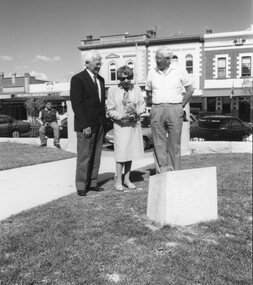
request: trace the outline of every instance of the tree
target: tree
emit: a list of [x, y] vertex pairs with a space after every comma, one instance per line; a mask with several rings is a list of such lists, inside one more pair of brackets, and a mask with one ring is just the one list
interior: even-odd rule
[[45, 103], [43, 98], [37, 98], [31, 97], [30, 99], [29, 97], [25, 103], [25, 106], [27, 111], [28, 119], [29, 121], [34, 122], [36, 117], [37, 116], [38, 116], [39, 111], [44, 107]]

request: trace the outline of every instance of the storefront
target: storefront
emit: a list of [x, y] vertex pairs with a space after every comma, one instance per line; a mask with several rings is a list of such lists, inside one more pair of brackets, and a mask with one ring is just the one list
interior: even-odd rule
[[248, 92], [242, 88], [233, 89], [233, 93], [231, 93], [231, 89], [207, 90], [204, 91], [203, 106], [203, 111], [206, 112], [214, 113], [218, 114], [231, 115], [239, 117], [242, 121], [248, 122], [252, 121], [252, 117], [253, 105], [252, 103], [253, 95]]
[[37, 117], [40, 110], [45, 104], [45, 101], [49, 100], [52, 101], [54, 108], [56, 108], [60, 115], [66, 112], [66, 97], [60, 95], [60, 94], [56, 95], [40, 94], [36, 94], [36, 96], [33, 94], [17, 94], [10, 96], [12, 98], [0, 99], [0, 113], [8, 115], [18, 120], [28, 120], [30, 115]]

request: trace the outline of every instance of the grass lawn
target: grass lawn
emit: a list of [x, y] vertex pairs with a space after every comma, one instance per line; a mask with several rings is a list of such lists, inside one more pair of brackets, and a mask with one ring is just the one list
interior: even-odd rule
[[101, 193], [90, 192], [87, 197], [82, 198], [72, 194], [42, 206], [24, 212], [0, 222], [0, 284], [50, 284], [63, 285], [92, 284], [96, 285], [109, 284], [137, 285], [148, 284], [152, 285], [165, 284], [195, 285], [212, 284], [252, 284], [251, 270], [252, 262], [252, 175], [252, 162], [250, 154], [210, 154], [206, 155], [194, 155], [182, 157], [183, 169], [203, 167], [217, 166], [219, 219], [208, 223], [201, 223], [185, 227], [172, 227], [166, 226], [162, 228], [146, 219], [146, 212], [148, 185], [149, 176], [154, 173], [154, 165], [150, 165], [132, 173], [132, 177], [140, 189], [117, 194], [113, 188], [113, 181], [107, 181], [105, 185], [105, 191]]
[[42, 163], [49, 162], [73, 157], [77, 156], [73, 153], [68, 152], [61, 149], [45, 147], [46, 148], [41, 148], [35, 145], [24, 144], [16, 143], [2, 142], [0, 145], [0, 171], [3, 170], [14, 168]]

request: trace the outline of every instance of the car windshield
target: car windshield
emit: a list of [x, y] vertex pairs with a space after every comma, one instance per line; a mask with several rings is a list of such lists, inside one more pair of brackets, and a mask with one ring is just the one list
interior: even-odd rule
[[0, 123], [10, 123], [14, 122], [14, 119], [10, 118], [12, 117], [6, 116], [1, 116], [0, 119]]

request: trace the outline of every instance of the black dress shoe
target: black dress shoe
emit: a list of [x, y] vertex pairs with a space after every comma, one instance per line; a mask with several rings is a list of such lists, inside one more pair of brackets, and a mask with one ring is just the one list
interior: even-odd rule
[[59, 143], [54, 143], [54, 146], [60, 149], [61, 149], [61, 147]]
[[100, 187], [91, 187], [90, 186], [89, 191], [94, 191], [99, 192], [104, 191], [104, 188]]
[[44, 143], [39, 146], [40, 147], [46, 147], [47, 145], [48, 144]]
[[86, 190], [77, 190], [77, 194], [80, 196], [86, 196], [87, 194]]

